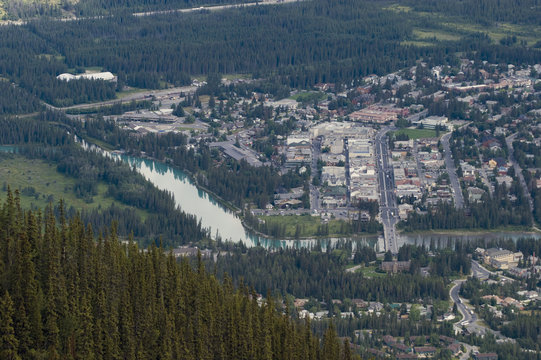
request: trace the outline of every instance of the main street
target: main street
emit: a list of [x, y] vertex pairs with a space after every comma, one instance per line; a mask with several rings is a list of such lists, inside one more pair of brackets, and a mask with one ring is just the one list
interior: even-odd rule
[[320, 154], [320, 146], [321, 146], [319, 138], [315, 138], [312, 143], [312, 157], [311, 164], [310, 199], [310, 209], [317, 211], [319, 211], [320, 207], [319, 194], [319, 188], [313, 184], [313, 177], [318, 176], [317, 171], [318, 171], [317, 166], [318, 161]]
[[384, 235], [385, 251], [390, 251], [394, 254], [398, 254], [398, 248], [396, 230], [396, 224], [398, 221], [398, 211], [396, 199], [393, 168], [389, 160], [389, 151], [386, 133], [394, 128], [389, 127], [385, 127], [376, 134], [375, 141], [375, 147], [378, 176], [378, 181], [380, 192], [380, 216], [384, 229]]
[[456, 171], [455, 165], [450, 148], [449, 140], [452, 133], [453, 132], [449, 132], [441, 137], [441, 142], [443, 146], [444, 150], [444, 157], [445, 163], [450, 180], [450, 184], [452, 187], [454, 195], [455, 205], [456, 208], [463, 208], [464, 204], [464, 200], [462, 192]]

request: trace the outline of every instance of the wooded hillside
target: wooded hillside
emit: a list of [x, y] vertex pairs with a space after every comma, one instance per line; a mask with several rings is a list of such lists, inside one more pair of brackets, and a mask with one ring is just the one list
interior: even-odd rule
[[96, 242], [91, 227], [85, 227], [77, 216], [66, 220], [61, 212], [58, 222], [50, 206], [42, 213], [24, 212], [20, 207], [17, 193], [9, 192], [0, 213], [0, 358], [5, 359], [291, 359], [350, 359], [349, 346], [343, 351], [332, 326], [321, 342], [311, 334], [309, 323], [295, 323], [271, 300], [259, 304], [255, 295], [246, 286], [235, 289], [227, 278], [222, 285], [215, 277], [208, 274], [200, 260], [194, 270], [186, 260], [179, 265], [172, 255], [166, 255], [164, 249], [153, 246], [144, 252], [134, 244], [124, 245], [119, 242], [113, 225], [109, 234], [100, 235]]

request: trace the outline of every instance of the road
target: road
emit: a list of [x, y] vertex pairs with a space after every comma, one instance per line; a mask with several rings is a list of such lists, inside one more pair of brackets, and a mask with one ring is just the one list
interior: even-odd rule
[[321, 210], [320, 209], [320, 199], [319, 188], [311, 183], [315, 175], [317, 177], [317, 165], [320, 154], [320, 140], [317, 138], [312, 141], [312, 155], [310, 187], [310, 209], [317, 211]]
[[529, 191], [520, 167], [514, 156], [513, 142], [517, 134], [510, 135], [506, 139], [507, 148], [508, 148], [509, 159], [513, 166], [515, 171], [515, 173], [519, 180], [520, 184], [527, 199], [532, 213], [534, 209], [533, 202], [531, 195]]
[[427, 109], [415, 114], [411, 115], [407, 117], [407, 119], [410, 123], [413, 122], [418, 121], [422, 118], [426, 117], [428, 114], [428, 109]]
[[517, 281], [514, 279], [503, 275], [501, 271], [499, 272], [492, 272], [488, 270], [476, 261], [472, 259], [471, 264], [472, 264], [472, 268], [473, 276], [480, 279], [488, 279], [490, 275], [494, 275], [508, 282], [512, 282]]
[[116, 104], [123, 101], [125, 103], [133, 101], [148, 100], [152, 99], [153, 97], [157, 99], [178, 96], [182, 93], [187, 94], [194, 94], [197, 88], [196, 86], [185, 86], [183, 87], [178, 87], [161, 90], [150, 90], [129, 94], [120, 99], [114, 99], [100, 102], [84, 104], [75, 105], [67, 107], [56, 107], [49, 104], [44, 104], [48, 109], [64, 111], [72, 109], [77, 109], [94, 108]]
[[[487, 327], [480, 322], [481, 320], [473, 310], [470, 310], [465, 304], [463, 299], [459, 295], [460, 289], [462, 285], [466, 280], [453, 280], [453, 286], [450, 291], [450, 298], [457, 306], [457, 308], [463, 318], [460, 322], [454, 325], [455, 330], [461, 330], [462, 326], [470, 331], [482, 336], [488, 332], [492, 333], [497, 339], [502, 339], [510, 342], [514, 342], [514, 340], [505, 336], [500, 331], [495, 331]], [[486, 279], [489, 275], [494, 274], [483, 267], [476, 261], [472, 259], [472, 268], [473, 276], [482, 279]], [[512, 281], [512, 279], [506, 278]]]
[[[494, 188], [492, 184], [490, 182], [487, 175], [486, 170], [484, 166], [481, 166], [480, 172], [482, 181], [489, 190], [490, 195], [492, 196], [493, 194]], [[481, 164], [484, 164], [484, 161], [483, 156], [480, 152], [479, 155]]]
[[416, 139], [414, 142], [413, 149], [413, 153], [416, 161], [418, 172], [418, 176], [422, 185], [423, 185], [427, 182], [427, 178], [426, 178], [424, 169], [419, 157], [418, 150], [418, 142]]
[[457, 308], [463, 318], [460, 323], [465, 325], [477, 321], [477, 317], [475, 313], [470, 311], [465, 305], [459, 295], [460, 289], [465, 280], [456, 280], [452, 283], [454, 284], [450, 291], [450, 297], [453, 302], [457, 304]]
[[396, 198], [393, 168], [389, 160], [390, 156], [386, 134], [394, 128], [389, 127], [385, 127], [376, 134], [375, 141], [375, 147], [378, 176], [378, 183], [380, 191], [380, 216], [384, 229], [384, 237], [385, 251], [390, 251], [394, 254], [398, 254], [398, 248], [396, 228], [396, 224], [399, 220], [398, 215], [398, 210]]
[[444, 150], [444, 159], [447, 170], [450, 180], [450, 184], [452, 187], [454, 195], [455, 205], [456, 208], [464, 208], [464, 200], [463, 195], [458, 178], [454, 161], [453, 160], [449, 142], [452, 132], [449, 132], [441, 137], [441, 142], [443, 146]]
[[[166, 10], [132, 13], [132, 16], [140, 17], [178, 13], [195, 13], [203, 11], [220, 11], [228, 9], [250, 7], [250, 6], [271, 5], [278, 5], [303, 1], [304, 0], [266, 0], [259, 2], [260, 1], [246, 3], [212, 6], [203, 6], [191, 8], [187, 8]], [[112, 18], [114, 15], [107, 15], [105, 16], [81, 17], [76, 17], [76, 16], [61, 18], [57, 18], [51, 19], [55, 21], [68, 22], [75, 21], [94, 20], [108, 18]], [[19, 21], [3, 20], [0, 21], [0, 26], [6, 26], [10, 25], [19, 26], [26, 25], [30, 21], [38, 19], [34, 18], [29, 20], [17, 20]]]
[[473, 276], [479, 279], [488, 279], [490, 275], [494, 275], [495, 274], [489, 271], [485, 268], [480, 265], [477, 261], [473, 260], [471, 261]]
[[204, 6], [191, 8], [179, 9], [156, 11], [135, 13], [131, 14], [136, 17], [159, 15], [175, 13], [189, 13], [203, 11], [220, 11], [228, 9], [249, 7], [259, 5], [275, 5], [298, 2], [303, 0], [267, 0], [260, 2], [254, 2], [235, 4], [212, 6]]

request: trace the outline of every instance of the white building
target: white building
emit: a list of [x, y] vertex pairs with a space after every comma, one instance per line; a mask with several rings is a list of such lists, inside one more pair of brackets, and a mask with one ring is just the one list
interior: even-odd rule
[[57, 76], [57, 79], [65, 81], [77, 80], [81, 79], [96, 80], [111, 81], [115, 80], [115, 76], [110, 72], [100, 72], [96, 73], [88, 73], [76, 75], [73, 75], [68, 73], [64, 73]]

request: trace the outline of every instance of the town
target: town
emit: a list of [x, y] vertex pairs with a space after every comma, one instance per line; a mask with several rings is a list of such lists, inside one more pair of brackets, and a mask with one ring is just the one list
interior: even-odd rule
[[[139, 102], [146, 102], [149, 107], [106, 116], [138, 134], [180, 132], [189, 137], [189, 145], [195, 148], [204, 144], [220, 151], [223, 157], [246, 162], [252, 166], [272, 166], [284, 174], [293, 172], [304, 177], [304, 185], [289, 189], [275, 189], [274, 198], [263, 204], [251, 204], [250, 211], [260, 222], [277, 223], [280, 217], [304, 215], [317, 219], [324, 225], [332, 222], [375, 221], [383, 225], [383, 235], [378, 244], [378, 251], [397, 253], [400, 243], [399, 231], [464, 228], [489, 229], [498, 226], [529, 228], [540, 215], [541, 162], [540, 123], [541, 65], [523, 67], [462, 60], [457, 66], [431, 66], [421, 62], [415, 67], [383, 76], [366, 76], [360, 83], [351, 85], [317, 84], [312, 91], [289, 91], [283, 88], [273, 90], [276, 95], [262, 91], [261, 83], [243, 76], [195, 81], [188, 87], [133, 94], [123, 100], [123, 104], [135, 108]], [[436, 214], [451, 206], [466, 216], [454, 223], [439, 223]], [[485, 219], [477, 218], [475, 210], [490, 203], [501, 202], [505, 205], [498, 208], [500, 215]], [[67, 110], [75, 115], [88, 106]], [[370, 212], [373, 203], [380, 207], [376, 214]]]

